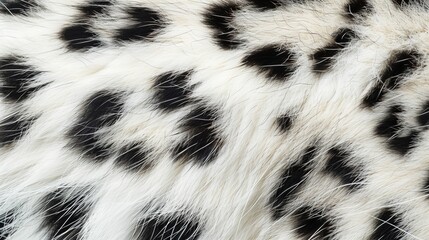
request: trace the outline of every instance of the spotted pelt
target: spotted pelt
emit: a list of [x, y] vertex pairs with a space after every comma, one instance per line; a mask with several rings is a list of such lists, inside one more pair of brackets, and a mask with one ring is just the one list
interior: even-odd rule
[[429, 8], [429, 2], [415, 0], [0, 0], [0, 240], [299, 240], [303, 239], [364, 240], [429, 239]]

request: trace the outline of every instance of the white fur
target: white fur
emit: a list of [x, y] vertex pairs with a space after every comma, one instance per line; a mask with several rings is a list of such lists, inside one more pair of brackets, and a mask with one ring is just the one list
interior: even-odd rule
[[[429, 169], [429, 132], [422, 134], [423, 139], [411, 154], [401, 157], [387, 150], [383, 138], [375, 137], [373, 130], [389, 104], [383, 103], [372, 111], [360, 108], [361, 100], [373, 85], [391, 52], [397, 49], [415, 48], [427, 58], [429, 46], [429, 13], [423, 9], [397, 10], [390, 1], [372, 1], [375, 10], [363, 24], [355, 25], [347, 22], [341, 15], [346, 0], [324, 0], [263, 12], [248, 7], [238, 13], [234, 21], [239, 31], [239, 38], [246, 40], [245, 48], [226, 52], [215, 45], [210, 30], [202, 22], [202, 14], [213, 0], [149, 0], [117, 1], [110, 14], [94, 21], [96, 30], [109, 46], [84, 53], [69, 52], [58, 38], [58, 32], [73, 20], [77, 13], [76, 7], [86, 1], [39, 0], [45, 9], [27, 17], [0, 15], [0, 55], [16, 54], [28, 57], [29, 63], [46, 72], [38, 77], [39, 83], [51, 82], [30, 100], [17, 107], [4, 102], [0, 103], [0, 115], [4, 117], [17, 111], [40, 116], [27, 135], [13, 147], [0, 149], [0, 211], [22, 206], [23, 213], [15, 223], [18, 228], [8, 240], [47, 239], [47, 235], [39, 227], [43, 215], [37, 210], [44, 195], [63, 185], [92, 187], [86, 201], [91, 203], [92, 209], [84, 230], [84, 239], [131, 239], [135, 226], [145, 215], [141, 212], [148, 206], [165, 213], [185, 211], [198, 218], [203, 228], [201, 239], [297, 239], [292, 222], [287, 216], [275, 222], [271, 221], [268, 200], [284, 168], [291, 165], [308, 145], [316, 141], [322, 143], [316, 165], [321, 169], [325, 159], [322, 153], [336, 144], [347, 144], [358, 162], [367, 173], [365, 187], [352, 195], [339, 187], [339, 181], [316, 172], [310, 175], [303, 193], [291, 206], [298, 208], [304, 203], [312, 203], [326, 209], [337, 221], [335, 239], [364, 239], [372, 234], [376, 211], [389, 203], [398, 208], [411, 229], [407, 239], [429, 239], [429, 201], [420, 193]], [[195, 72], [190, 81], [196, 86], [192, 95], [220, 108], [219, 130], [225, 144], [216, 160], [206, 167], [175, 163], [169, 151], [173, 145], [181, 140], [180, 120], [193, 107], [186, 107], [169, 115], [155, 110], [152, 105], [154, 77], [166, 72], [191, 69]], [[106, 131], [109, 140], [117, 146], [137, 140], [145, 141], [154, 151], [150, 157], [154, 167], [145, 172], [131, 173], [113, 165], [113, 157], [104, 164], [94, 164], [84, 159], [78, 151], [69, 148], [66, 133], [78, 117], [84, 100], [102, 88], [128, 92], [124, 117]], [[286, 83], [271, 82], [253, 68], [243, 67], [240, 61], [246, 52], [269, 43], [280, 43], [291, 47], [298, 55], [299, 69]], [[123, 10], [127, 6], [138, 6], [158, 9], [170, 22], [153, 43], [139, 42], [117, 46], [111, 39], [114, 30], [127, 24]], [[340, 55], [332, 70], [322, 75], [312, 73], [309, 55], [329, 42], [331, 34], [341, 27], [352, 26], [360, 35], [360, 39]], [[399, 91], [388, 96], [389, 100], [405, 103], [410, 122], [429, 95], [428, 70], [424, 69], [413, 74]], [[275, 126], [276, 117], [291, 111], [296, 119], [291, 130], [282, 135]]]

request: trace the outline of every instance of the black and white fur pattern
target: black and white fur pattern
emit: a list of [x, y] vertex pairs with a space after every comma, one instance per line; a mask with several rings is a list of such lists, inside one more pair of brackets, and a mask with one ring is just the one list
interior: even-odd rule
[[429, 66], [429, 3], [416, 0], [35, 0], [0, 0], [0, 239], [15, 240], [96, 240], [100, 239], [123, 240], [247, 239], [252, 240], [285, 239], [429, 239]]

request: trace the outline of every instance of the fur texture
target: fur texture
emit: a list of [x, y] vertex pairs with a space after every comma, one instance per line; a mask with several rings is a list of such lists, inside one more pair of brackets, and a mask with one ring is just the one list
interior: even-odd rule
[[429, 239], [429, 67], [429, 6], [425, 1], [372, 0], [197, 0], [1, 0], [0, 9], [0, 239], [15, 240], [125, 240], [206, 240], [228, 239], [251, 240], [286, 239]]

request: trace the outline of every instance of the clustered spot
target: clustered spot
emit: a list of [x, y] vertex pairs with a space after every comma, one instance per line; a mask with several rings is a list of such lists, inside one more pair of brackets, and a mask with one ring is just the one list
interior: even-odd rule
[[293, 215], [293, 219], [295, 224], [295, 228], [298, 235], [306, 239], [331, 239], [334, 231], [334, 222], [325, 214], [321, 210], [312, 208], [313, 207], [305, 206], [296, 210]]
[[19, 102], [27, 99], [37, 91], [45, 85], [36, 86], [35, 80], [42, 72], [38, 71], [32, 66], [25, 63], [25, 58], [21, 56], [8, 56], [6, 57], [0, 58], [0, 94], [2, 94], [6, 100], [13, 102]]
[[238, 48], [244, 42], [237, 38], [237, 29], [233, 25], [233, 21], [236, 13], [241, 9], [240, 6], [234, 3], [226, 3], [224, 4], [219, 4], [213, 5], [208, 9], [204, 15], [204, 24], [208, 26], [213, 32], [213, 36], [218, 46], [225, 50], [229, 50]]
[[402, 221], [399, 215], [393, 211], [395, 210], [391, 208], [385, 208], [376, 216], [375, 225], [375, 229], [370, 238], [372, 240], [388, 239], [389, 240], [398, 240], [403, 239], [403, 231]]
[[403, 155], [409, 152], [415, 145], [419, 136], [419, 132], [415, 130], [410, 130], [410, 132], [406, 134], [400, 133], [403, 128], [400, 117], [403, 111], [402, 107], [398, 105], [392, 105], [389, 109], [386, 115], [378, 124], [375, 129], [375, 133], [379, 136], [383, 137], [387, 139], [389, 149]]
[[418, 68], [420, 64], [421, 54], [414, 50], [401, 50], [393, 53], [391, 57], [387, 60], [386, 66], [382, 72], [379, 80], [363, 100], [363, 106], [368, 107], [373, 107], [383, 100], [385, 94], [390, 90], [394, 90], [401, 86], [408, 74], [409, 76], [412, 72]]
[[284, 47], [278, 45], [272, 44], [274, 45], [268, 45], [257, 49], [247, 54], [242, 61], [245, 66], [253, 67], [257, 68], [259, 72], [264, 74], [268, 77], [272, 79], [280, 82], [284, 82], [288, 80], [297, 69], [297, 63], [296, 65], [297, 58], [296, 54], [290, 50]]
[[5, 240], [12, 234], [13, 234], [14, 229], [12, 226], [13, 222], [14, 224], [16, 212], [13, 210], [11, 210], [0, 215], [0, 240]]
[[348, 162], [351, 160], [351, 154], [345, 150], [335, 147], [328, 151], [328, 159], [324, 171], [325, 172], [340, 180], [344, 187], [351, 191], [359, 190], [363, 185], [362, 169], [360, 167], [352, 165]]
[[17, 142], [26, 135], [31, 126], [35, 119], [26, 117], [18, 113], [8, 116], [0, 122], [0, 147], [9, 146]]
[[66, 44], [68, 49], [72, 51], [86, 51], [92, 48], [99, 47], [105, 45], [99, 39], [98, 34], [91, 30], [91, 26], [87, 23], [75, 23], [71, 25], [64, 28], [60, 33], [60, 37]]
[[158, 216], [151, 218], [141, 220], [139, 224], [139, 229], [137, 233], [137, 239], [140, 240], [195, 240], [199, 238], [201, 234], [201, 228], [200, 223], [193, 218], [190, 218], [181, 214], [174, 214], [176, 215]]
[[253, 6], [259, 9], [264, 10], [268, 10], [275, 9], [280, 6], [282, 5], [281, 1], [277, 0], [248, 0], [249, 3]]
[[175, 110], [188, 104], [191, 102], [192, 87], [188, 85], [188, 81], [192, 72], [190, 71], [183, 72], [168, 72], [164, 74], [157, 77], [155, 81], [154, 88], [156, 92], [155, 95], [155, 100], [158, 108], [164, 111], [170, 111]]
[[373, 9], [368, 0], [350, 0], [348, 4], [345, 5], [345, 9], [346, 15], [347, 18], [353, 21], [360, 17], [362, 17], [370, 13], [372, 10]]
[[106, 0], [93, 0], [81, 6], [80, 5], [79, 10], [83, 16], [83, 18], [89, 19], [97, 15], [100, 15], [106, 13], [107, 8], [113, 4], [112, 1]]
[[123, 147], [119, 150], [119, 156], [116, 158], [115, 163], [119, 166], [123, 167], [128, 170], [135, 171], [139, 171], [148, 168], [149, 164], [148, 160], [148, 155], [150, 154], [150, 150], [145, 146], [145, 143], [139, 142], [135, 142], [137, 143], [132, 143], [127, 145]]
[[98, 15], [106, 13], [107, 9], [113, 2], [106, 0], [92, 0], [87, 3], [78, 7], [79, 12], [81, 13], [73, 23], [63, 28], [59, 34], [61, 40], [65, 42], [67, 47], [71, 51], [80, 51], [84, 52], [94, 48], [101, 47], [105, 45], [100, 39], [100, 36], [92, 29], [90, 20]]
[[49, 238], [50, 239], [76, 240], [81, 239], [81, 235], [83, 227], [88, 216], [89, 206], [85, 204], [84, 193], [74, 193], [74, 195], [69, 194], [63, 189], [59, 189], [53, 192], [52, 192], [45, 196], [42, 202], [42, 211], [44, 215], [42, 226], [48, 230]]
[[216, 123], [220, 118], [220, 114], [218, 109], [206, 105], [200, 102], [191, 112], [184, 117], [181, 127], [186, 132], [187, 136], [182, 143], [175, 147], [174, 151], [177, 160], [181, 159], [186, 161], [193, 160], [196, 164], [204, 165], [213, 161], [217, 156], [223, 144], [223, 141], [216, 129]]
[[101, 141], [100, 135], [98, 131], [103, 128], [111, 126], [119, 120], [123, 113], [124, 104], [121, 93], [103, 90], [95, 93], [86, 100], [83, 111], [78, 120], [68, 134], [71, 139], [71, 146], [81, 151], [86, 156], [96, 161], [103, 160], [111, 154], [111, 145]]
[[353, 39], [357, 39], [357, 34], [352, 30], [348, 28], [342, 28], [333, 34], [334, 42], [329, 44], [324, 47], [317, 50], [312, 56], [313, 62], [314, 60], [313, 70], [318, 73], [322, 73], [326, 71], [332, 67], [335, 61], [335, 57], [341, 53], [345, 48], [349, 46]]
[[147, 41], [152, 40], [165, 26], [166, 22], [163, 18], [161, 14], [155, 10], [145, 7], [132, 7], [127, 10], [128, 17], [133, 23], [127, 27], [118, 30], [114, 38], [119, 42]]
[[291, 127], [293, 122], [292, 117], [288, 114], [284, 114], [277, 118], [277, 124], [281, 132], [285, 132], [289, 130]]
[[305, 183], [307, 175], [311, 172], [310, 166], [309, 166], [314, 157], [317, 149], [313, 146], [307, 148], [301, 158], [297, 162], [293, 164], [284, 171], [281, 176], [279, 183], [275, 188], [269, 200], [269, 202], [272, 212], [272, 217], [276, 220], [280, 218], [284, 215], [284, 209], [289, 202], [293, 199], [300, 190]]
[[19, 15], [28, 15], [32, 9], [33, 9], [39, 6], [37, 2], [34, 0], [5, 0], [0, 2], [0, 13], [6, 14]]

